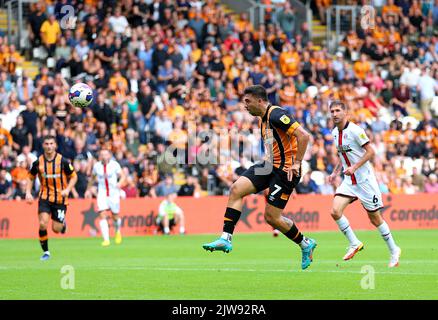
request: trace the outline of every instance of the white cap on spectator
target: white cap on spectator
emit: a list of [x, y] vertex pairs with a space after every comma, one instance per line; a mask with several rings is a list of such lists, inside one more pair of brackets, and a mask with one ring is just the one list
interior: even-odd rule
[[319, 89], [319, 92], [322, 93], [326, 92], [329, 88], [329, 87], [325, 85], [323, 86]]
[[318, 88], [315, 86], [309, 86], [306, 90], [308, 96], [312, 98], [312, 99], [315, 98], [318, 93]]

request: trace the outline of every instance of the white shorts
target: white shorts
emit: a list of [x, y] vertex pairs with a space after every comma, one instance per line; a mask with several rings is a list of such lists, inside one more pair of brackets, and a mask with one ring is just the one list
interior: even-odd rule
[[349, 183], [344, 180], [338, 188], [336, 189], [335, 196], [337, 195], [347, 197], [352, 199], [351, 203], [352, 202], [359, 199], [366, 210], [370, 212], [375, 212], [383, 208], [383, 204], [382, 195], [376, 179], [375, 177], [369, 177], [368, 179], [360, 183], [353, 185]]
[[113, 214], [118, 214], [120, 211], [120, 197], [118, 196], [114, 197], [110, 197], [105, 195], [98, 195], [97, 197], [97, 201], [98, 211], [110, 210]]

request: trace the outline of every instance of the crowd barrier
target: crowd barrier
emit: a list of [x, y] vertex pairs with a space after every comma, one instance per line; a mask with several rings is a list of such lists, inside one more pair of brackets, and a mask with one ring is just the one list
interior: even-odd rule
[[[419, 194], [417, 195], [385, 195], [383, 214], [392, 229], [438, 229], [438, 196], [430, 194]], [[186, 234], [221, 233], [223, 223], [223, 216], [227, 201], [225, 196], [212, 196], [203, 198], [181, 197], [177, 198], [176, 203], [184, 210], [186, 221]], [[320, 195], [300, 195], [290, 199], [283, 213], [288, 217], [293, 219], [302, 231], [324, 231], [337, 230], [337, 226], [330, 216], [331, 205], [333, 197]], [[24, 201], [14, 201], [0, 201], [0, 238], [36, 238], [38, 234], [37, 200], [32, 204], [28, 204]], [[163, 199], [140, 198], [124, 199], [121, 204], [122, 232], [124, 236], [138, 236], [154, 234], [156, 230], [155, 221], [159, 204]], [[95, 199], [75, 199], [70, 201], [66, 215], [68, 227], [67, 234], [61, 237], [87, 237], [99, 235], [99, 221], [96, 203]], [[250, 233], [272, 231], [271, 227], [265, 223], [264, 216], [265, 198], [260, 195], [252, 195], [245, 198], [241, 218], [236, 228], [236, 232]], [[374, 229], [359, 201], [356, 201], [346, 209], [346, 214], [354, 230], [363, 230]], [[49, 236], [54, 236], [52, 231]]]

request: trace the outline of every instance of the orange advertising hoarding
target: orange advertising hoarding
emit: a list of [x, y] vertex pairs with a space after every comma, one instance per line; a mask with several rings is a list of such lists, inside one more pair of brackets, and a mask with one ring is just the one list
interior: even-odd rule
[[[384, 204], [383, 215], [393, 230], [402, 229], [438, 229], [438, 196], [429, 194], [420, 194], [416, 195], [390, 195], [384, 196]], [[222, 232], [223, 217], [228, 197], [220, 196], [211, 196], [202, 198], [180, 197], [175, 200], [185, 213], [187, 234], [218, 233]], [[291, 198], [283, 213], [294, 221], [302, 231], [322, 231], [337, 230], [337, 226], [330, 216], [330, 210], [333, 197], [320, 195], [299, 195], [295, 198]], [[0, 238], [35, 238], [38, 234], [37, 201], [30, 205], [22, 201], [0, 201]], [[135, 236], [153, 234], [156, 229], [155, 222], [159, 204], [164, 199], [138, 198], [122, 200], [121, 206], [122, 232], [124, 236]], [[67, 234], [61, 237], [83, 237], [99, 235], [99, 219], [95, 200], [87, 199], [71, 200], [66, 213], [68, 227]], [[265, 205], [265, 201], [262, 195], [253, 195], [245, 198], [241, 218], [236, 228], [236, 232], [263, 232], [273, 230], [270, 226], [265, 223], [263, 214]], [[359, 230], [375, 229], [370, 223], [364, 210], [358, 200], [346, 209], [346, 214], [353, 228]]]

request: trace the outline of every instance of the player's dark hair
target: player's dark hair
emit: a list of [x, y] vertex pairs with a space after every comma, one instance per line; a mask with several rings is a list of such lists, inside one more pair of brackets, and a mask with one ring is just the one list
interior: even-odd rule
[[253, 86], [248, 86], [244, 91], [244, 95], [251, 95], [257, 98], [263, 99], [264, 101], [268, 101], [268, 98], [266, 89], [261, 85], [251, 85]]
[[56, 143], [56, 137], [52, 135], [45, 135], [42, 140], [43, 144], [46, 140], [51, 140], [53, 139]]
[[346, 104], [343, 102], [339, 100], [335, 100], [330, 103], [329, 108], [330, 109], [335, 106], [339, 106], [344, 110], [348, 109], [347, 108]]

